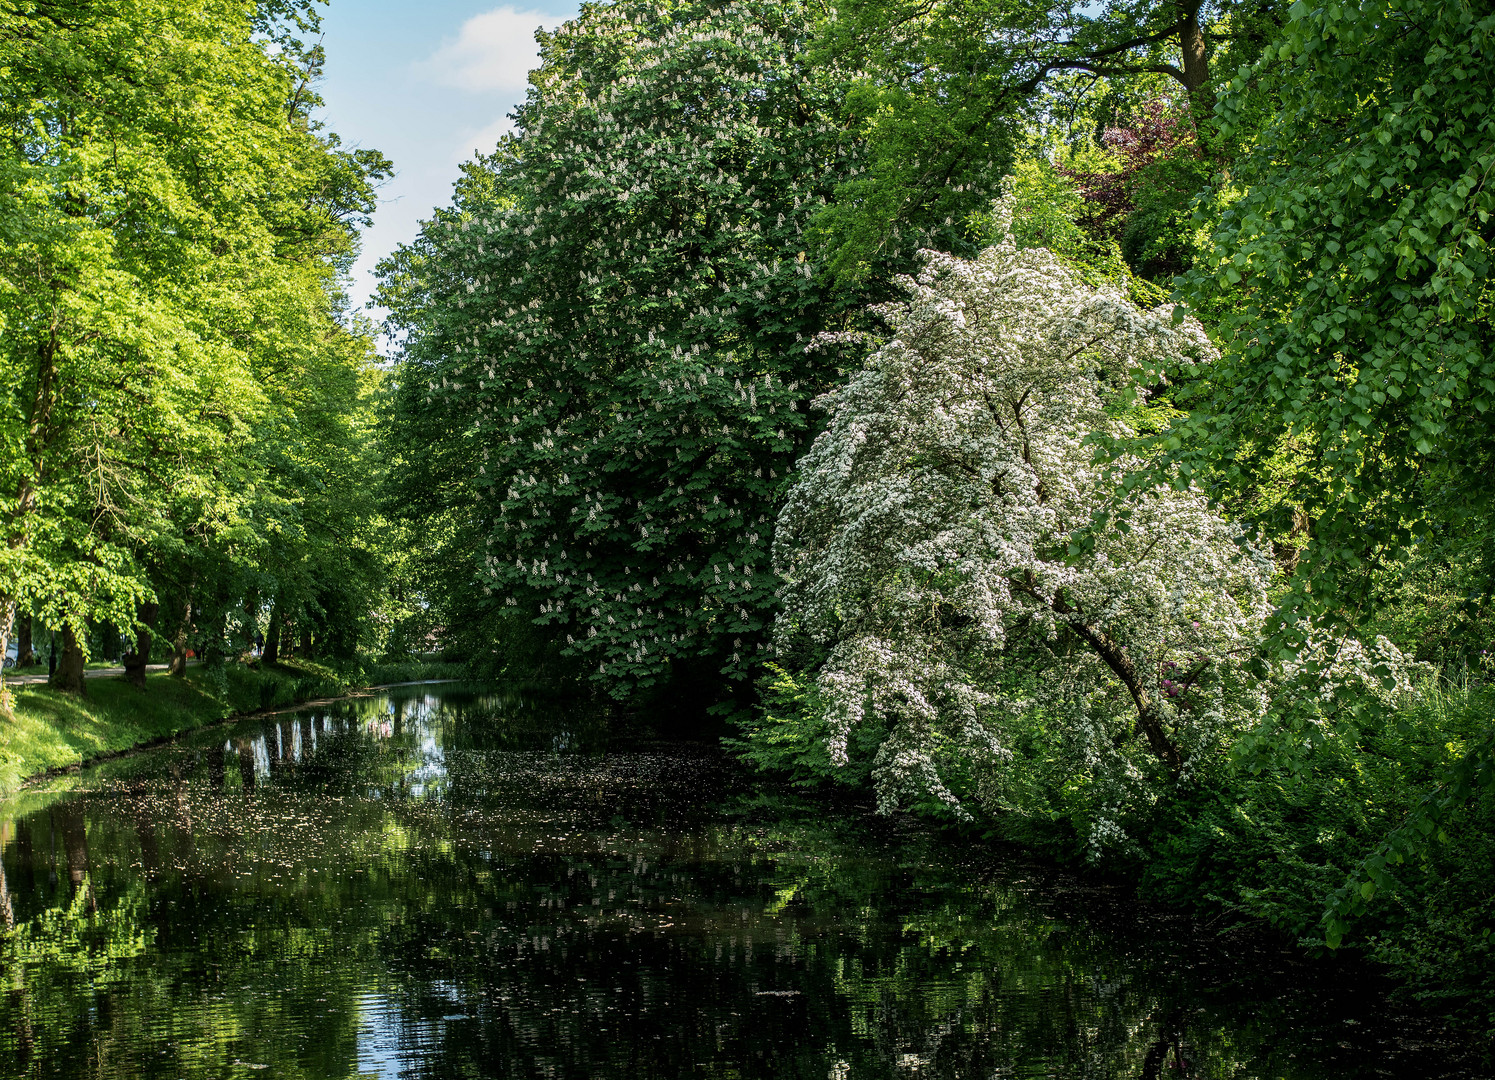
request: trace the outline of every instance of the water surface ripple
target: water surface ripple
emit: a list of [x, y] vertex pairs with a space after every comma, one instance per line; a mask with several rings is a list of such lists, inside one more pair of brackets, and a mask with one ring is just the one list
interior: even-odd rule
[[912, 829], [755, 793], [716, 750], [690, 745], [607, 746], [606, 735], [477, 688], [403, 687], [372, 697], [220, 727], [86, 772], [65, 791], [37, 791], [0, 805], [0, 912], [14, 927], [0, 939], [0, 1075], [82, 1078], [332, 1077], [703, 1078], [1318, 1078], [1465, 1076], [1433, 1026], [1389, 1008], [1375, 983], [1351, 967], [1307, 964], [1246, 934], [1221, 936], [1125, 903], [1119, 894], [1008, 854], [952, 850]]

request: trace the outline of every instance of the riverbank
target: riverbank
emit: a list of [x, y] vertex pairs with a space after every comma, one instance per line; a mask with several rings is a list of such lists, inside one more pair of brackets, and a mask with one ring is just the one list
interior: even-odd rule
[[361, 687], [425, 679], [448, 678], [460, 673], [460, 665], [416, 662], [373, 665], [350, 674], [309, 662], [292, 661], [269, 668], [239, 664], [193, 667], [180, 679], [163, 672], [148, 673], [146, 688], [138, 689], [122, 678], [89, 679], [86, 699], [38, 685], [12, 686], [15, 702], [14, 716], [0, 719], [0, 796], [14, 792], [29, 778], [118, 754], [224, 720], [320, 699], [343, 696]]

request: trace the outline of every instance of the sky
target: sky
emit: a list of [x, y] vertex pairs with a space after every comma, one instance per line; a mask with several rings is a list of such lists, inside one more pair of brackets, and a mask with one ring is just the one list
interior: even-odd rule
[[373, 270], [379, 259], [416, 236], [419, 222], [450, 200], [459, 165], [479, 150], [489, 151], [510, 124], [507, 115], [524, 98], [527, 72], [535, 65], [534, 31], [541, 25], [551, 29], [575, 14], [579, 4], [562, 0], [536, 0], [498, 6], [478, 0], [334, 0], [323, 10], [326, 77], [320, 88], [325, 104], [321, 117], [346, 147], [377, 148], [394, 162], [395, 176], [381, 188], [373, 225], [364, 233], [362, 254], [354, 268], [350, 295], [354, 305], [363, 306], [374, 290]]

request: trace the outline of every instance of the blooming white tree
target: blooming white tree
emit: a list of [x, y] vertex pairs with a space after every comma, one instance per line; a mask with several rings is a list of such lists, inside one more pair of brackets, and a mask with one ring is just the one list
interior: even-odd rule
[[[576, 19], [543, 38], [529, 96], [495, 154], [466, 166], [454, 206], [426, 225], [418, 242], [385, 265], [384, 299], [404, 337], [393, 429], [402, 441], [400, 480], [406, 505], [435, 505], [462, 523], [446, 552], [471, 568], [451, 618], [476, 650], [519, 638], [505, 624], [529, 625], [600, 687], [620, 698], [705, 670], [741, 678], [758, 665], [776, 604], [768, 541], [793, 462], [809, 445], [808, 401], [840, 378], [837, 357], [795, 347], [826, 328], [857, 325], [867, 298], [889, 295], [881, 268], [853, 289], [836, 285], [820, 260], [816, 224], [842, 184], [868, 170], [863, 140], [843, 110], [855, 73], [807, 48], [824, 13], [804, 0], [618, 0], [583, 5]], [[997, 172], [974, 159], [950, 191], [889, 227], [883, 265], [907, 270], [921, 247], [960, 244], [958, 220], [982, 204]]]
[[[1102, 379], [1212, 358], [1211, 346], [1195, 321], [1175, 325], [1167, 308], [1145, 313], [1110, 289], [1087, 287], [1046, 249], [1018, 250], [1007, 228], [1004, 240], [970, 261], [930, 252], [906, 302], [882, 309], [894, 332], [845, 387], [817, 398], [830, 423], [805, 458], [778, 523], [773, 559], [788, 583], [776, 635], [781, 651], [809, 642], [824, 657], [815, 676], [829, 725], [832, 760], [844, 763], [852, 727], [875, 722], [886, 732], [873, 770], [885, 810], [909, 795], [932, 794], [956, 804], [946, 771], [979, 762], [1000, 777], [1013, 721], [1038, 709], [1064, 749], [1065, 768], [1113, 791], [1172, 782], [1262, 711], [1265, 696], [1243, 673], [1266, 614], [1271, 562], [1195, 491], [1117, 483], [1129, 464], [1098, 465], [1087, 435], [1127, 431], [1104, 407]], [[1092, 544], [1073, 544], [1071, 535], [1103, 519]]]

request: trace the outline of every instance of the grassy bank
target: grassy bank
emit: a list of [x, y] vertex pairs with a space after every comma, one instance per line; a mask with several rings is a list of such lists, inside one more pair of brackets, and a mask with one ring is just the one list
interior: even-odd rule
[[457, 664], [416, 661], [373, 665], [347, 673], [303, 661], [265, 668], [234, 664], [190, 668], [185, 677], [174, 678], [162, 672], [148, 675], [146, 689], [138, 689], [121, 678], [88, 679], [85, 699], [37, 685], [12, 687], [16, 707], [12, 718], [0, 718], [0, 795], [15, 791], [25, 778], [54, 769], [79, 764], [235, 716], [348, 693], [355, 686], [460, 677], [464, 669]]
[[402, 660], [398, 661], [372, 662], [363, 664], [358, 679], [359, 686], [379, 686], [410, 682], [458, 679], [469, 677], [471, 673], [465, 664], [455, 662], [435, 660]]

